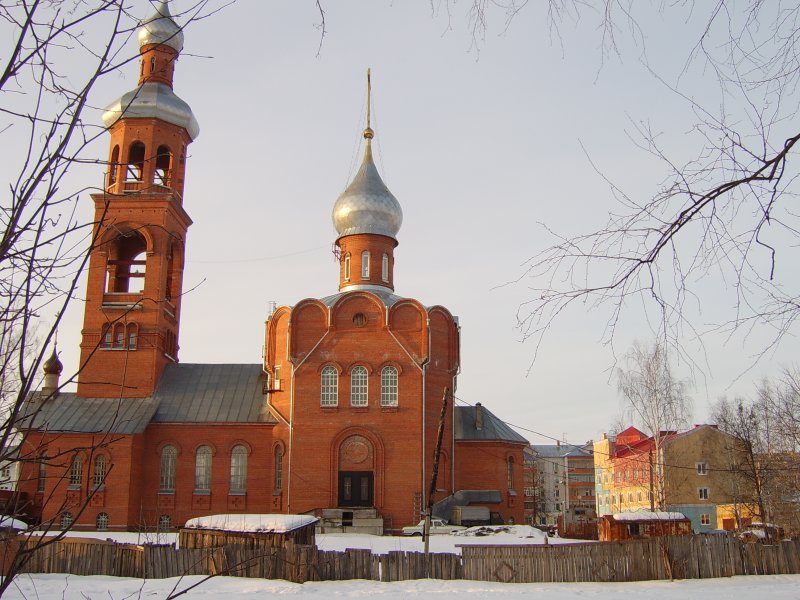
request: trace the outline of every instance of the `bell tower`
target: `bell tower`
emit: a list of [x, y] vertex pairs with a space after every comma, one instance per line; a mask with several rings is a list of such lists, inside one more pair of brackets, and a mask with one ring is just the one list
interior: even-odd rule
[[152, 394], [166, 365], [177, 361], [184, 257], [186, 234], [192, 221], [183, 207], [183, 197], [187, 147], [199, 135], [199, 126], [189, 105], [173, 92], [174, 66], [183, 47], [183, 32], [170, 13], [168, 0], [162, 0], [155, 13], [138, 28], [137, 35], [140, 51], [140, 70], [138, 87], [128, 92], [107, 107], [102, 119], [111, 136], [108, 164], [103, 193], [91, 194], [95, 207], [95, 241], [90, 256], [82, 342], [78, 395], [84, 397], [145, 397]]

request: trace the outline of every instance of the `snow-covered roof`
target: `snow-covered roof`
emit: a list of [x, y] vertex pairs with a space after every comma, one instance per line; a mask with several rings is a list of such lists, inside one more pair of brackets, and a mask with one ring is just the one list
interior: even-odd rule
[[318, 521], [317, 517], [306, 515], [278, 514], [221, 514], [195, 518], [186, 522], [184, 528], [208, 529], [241, 532], [284, 533], [295, 530]]
[[18, 530], [24, 530], [28, 528], [28, 525], [24, 522], [6, 515], [0, 515], [0, 528], [8, 528]]
[[631, 511], [633, 512], [616, 513], [611, 516], [617, 521], [663, 521], [682, 520], [686, 518], [684, 514], [679, 512], [657, 511], [652, 512], [648, 511]]

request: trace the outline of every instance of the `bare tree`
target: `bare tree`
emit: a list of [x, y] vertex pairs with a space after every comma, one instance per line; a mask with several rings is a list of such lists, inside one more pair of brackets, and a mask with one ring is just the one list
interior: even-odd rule
[[[0, 37], [4, 55], [0, 68], [0, 143], [17, 151], [4, 162], [3, 177], [6, 191], [0, 204], [0, 405], [0, 463], [25, 463], [42, 460], [35, 451], [16, 450], [18, 439], [17, 425], [26, 400], [41, 382], [40, 367], [47, 353], [51, 353], [59, 321], [75, 295], [81, 273], [85, 268], [100, 224], [82, 219], [78, 203], [89, 190], [102, 191], [105, 166], [85, 151], [104, 132], [98, 108], [110, 99], [94, 97], [98, 82], [116, 73], [120, 67], [139, 58], [132, 40], [142, 17], [149, 17], [155, 10], [147, 1], [134, 6], [122, 0], [14, 0], [0, 3]], [[185, 25], [215, 12], [208, 0], [189, 0], [183, 13], [173, 15]], [[21, 567], [34, 544], [6, 561], [6, 575], [0, 585], [1, 595]], [[46, 461], [63, 468], [70, 455], [47, 455]], [[61, 385], [74, 381], [77, 372], [63, 378]], [[97, 188], [75, 181], [98, 181]], [[110, 443], [105, 435], [97, 444]]]
[[[779, 342], [800, 316], [800, 288], [789, 278], [800, 235], [800, 224], [794, 205], [800, 172], [795, 159], [800, 133], [796, 120], [800, 97], [800, 7], [797, 2], [731, 1], [652, 3], [612, 0], [590, 3], [579, 0], [553, 0], [539, 5], [522, 0], [472, 0], [465, 16], [475, 40], [482, 41], [490, 23], [499, 22], [502, 29], [512, 28], [520, 10], [538, 11], [556, 41], [563, 43], [559, 34], [570, 23], [590, 22], [598, 33], [599, 64], [633, 49], [635, 61], [688, 106], [696, 118], [686, 134], [697, 150], [679, 157], [662, 148], [658, 133], [675, 125], [659, 122], [659, 115], [631, 114], [631, 140], [663, 164], [663, 179], [654, 183], [649, 198], [626, 195], [623, 184], [606, 179], [600, 166], [594, 166], [619, 206], [607, 220], [588, 233], [563, 235], [551, 231], [556, 242], [532, 257], [522, 278], [532, 289], [531, 300], [519, 308], [519, 328], [537, 344], [565, 309], [576, 303], [609, 310], [605, 340], [612, 340], [619, 320], [633, 300], [656, 309], [655, 334], [674, 350], [682, 351], [681, 339], [715, 331], [748, 332], [755, 327], [770, 334], [767, 347]], [[673, 17], [677, 27], [674, 51], [680, 58], [674, 72], [664, 73], [647, 54], [648, 23], [663, 23], [662, 16]], [[708, 289], [727, 289], [730, 311], [709, 323], [700, 321], [701, 308], [708, 307]], [[716, 91], [689, 87], [700, 78], [715, 81]], [[431, 2], [434, 8], [446, 7], [449, 20], [456, 2]], [[689, 40], [681, 49], [680, 39]]]
[[653, 451], [650, 460], [650, 470], [653, 482], [651, 492], [655, 508], [664, 509], [667, 499], [666, 480], [664, 466], [664, 445], [679, 430], [687, 426], [691, 416], [691, 402], [687, 392], [687, 384], [676, 377], [671, 368], [668, 355], [661, 344], [656, 342], [649, 348], [636, 343], [623, 360], [623, 366], [617, 370], [618, 389], [623, 398], [625, 415], [653, 439]]
[[744, 511], [756, 521], [765, 524], [764, 531], [768, 539], [770, 534], [766, 525], [772, 518], [771, 502], [776, 491], [776, 481], [772, 450], [770, 446], [770, 423], [763, 397], [755, 402], [748, 402], [740, 397], [732, 402], [723, 398], [713, 407], [712, 416], [721, 429], [732, 436], [733, 443], [728, 450], [731, 474], [730, 481], [734, 488], [731, 492], [736, 504], [744, 508]]

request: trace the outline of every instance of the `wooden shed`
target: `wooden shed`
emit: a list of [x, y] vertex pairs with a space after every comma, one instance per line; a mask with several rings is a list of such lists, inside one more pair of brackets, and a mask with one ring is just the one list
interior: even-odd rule
[[598, 519], [599, 537], [600, 541], [612, 541], [641, 538], [674, 535], [692, 535], [691, 521], [680, 512], [661, 512], [635, 511], [637, 512], [620, 513], [609, 515], [604, 515]]
[[190, 519], [181, 529], [179, 535], [179, 547], [184, 548], [203, 548], [230, 545], [240, 545], [252, 548], [280, 547], [287, 543], [306, 545], [315, 545], [315, 526], [318, 518], [308, 515], [264, 514], [222, 514]]

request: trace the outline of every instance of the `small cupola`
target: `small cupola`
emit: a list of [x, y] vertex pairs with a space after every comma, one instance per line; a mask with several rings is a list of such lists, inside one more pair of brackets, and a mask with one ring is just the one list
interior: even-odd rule
[[385, 289], [393, 290], [393, 251], [397, 244], [396, 236], [402, 224], [403, 214], [399, 203], [383, 181], [373, 160], [372, 143], [375, 133], [371, 126], [371, 76], [368, 70], [367, 122], [363, 134], [365, 149], [362, 164], [353, 180], [335, 202], [332, 217], [338, 236], [336, 242], [340, 257], [340, 290]]
[[174, 49], [178, 54], [183, 50], [184, 37], [182, 29], [174, 20], [170, 12], [168, 0], [161, 0], [154, 14], [144, 21], [137, 31], [137, 37], [140, 49], [150, 45], [165, 45]]
[[50, 357], [43, 363], [44, 383], [42, 390], [43, 393], [48, 394], [55, 393], [58, 389], [60, 376], [63, 370], [63, 365], [57, 355], [57, 347], [54, 345], [53, 351]]

